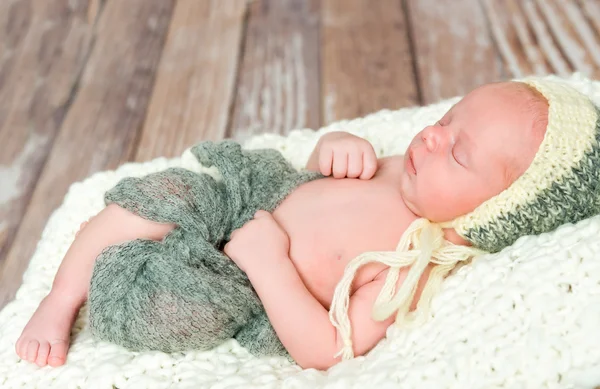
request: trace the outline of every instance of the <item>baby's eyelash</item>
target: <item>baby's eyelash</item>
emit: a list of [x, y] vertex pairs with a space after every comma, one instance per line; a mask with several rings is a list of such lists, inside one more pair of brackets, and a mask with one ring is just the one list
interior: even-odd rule
[[456, 163], [457, 163], [461, 166], [463, 166], [460, 162], [456, 157], [454, 151], [454, 147], [452, 147], [451, 152], [452, 156]]

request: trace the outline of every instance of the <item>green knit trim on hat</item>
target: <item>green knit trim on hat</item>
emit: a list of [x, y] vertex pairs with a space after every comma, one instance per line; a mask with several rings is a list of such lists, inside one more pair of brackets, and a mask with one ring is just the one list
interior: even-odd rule
[[521, 236], [539, 234], [553, 230], [565, 223], [574, 223], [600, 213], [600, 116], [596, 123], [596, 132], [595, 143], [585, 154], [569, 175], [563, 177], [560, 181], [552, 183], [550, 187], [543, 190], [530, 202], [518, 206], [513, 210], [503, 213], [486, 225], [473, 227], [463, 234], [475, 247], [491, 252], [497, 252], [512, 244]]

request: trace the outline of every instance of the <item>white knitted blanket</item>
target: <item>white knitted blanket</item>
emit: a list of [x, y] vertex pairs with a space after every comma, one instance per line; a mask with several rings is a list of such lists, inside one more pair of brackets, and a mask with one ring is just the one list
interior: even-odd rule
[[[187, 151], [181, 158], [127, 164], [114, 171], [102, 172], [71, 186], [62, 206], [55, 211], [48, 222], [15, 300], [0, 313], [0, 388], [238, 388], [245, 387], [268, 388], [389, 388], [594, 388], [600, 384], [600, 217], [563, 227], [554, 233], [524, 238], [499, 254], [481, 256], [473, 264], [462, 268], [444, 282], [442, 290], [433, 302], [432, 319], [422, 327], [409, 330], [390, 327], [386, 338], [366, 356], [338, 364], [326, 372], [301, 369], [280, 358], [256, 359], [232, 340], [211, 351], [168, 354], [157, 352], [135, 353], [107, 343], [94, 342], [87, 329], [85, 307], [76, 322], [73, 343], [65, 366], [58, 368], [41, 368], [18, 359], [14, 351], [15, 341], [39, 302], [49, 290], [56, 270], [80, 223], [101, 210], [103, 193], [125, 176], [142, 175], [172, 166], [202, 169]], [[318, 137], [329, 130], [346, 130], [371, 140], [380, 156], [403, 153], [414, 133], [437, 119], [458, 99], [454, 98], [431, 106], [379, 112], [360, 119], [338, 122], [318, 131], [296, 130], [286, 137], [264, 134], [245, 140], [248, 148], [271, 147], [278, 149], [298, 167], [304, 164]], [[600, 84], [576, 74], [566, 81], [589, 95], [600, 105]]]

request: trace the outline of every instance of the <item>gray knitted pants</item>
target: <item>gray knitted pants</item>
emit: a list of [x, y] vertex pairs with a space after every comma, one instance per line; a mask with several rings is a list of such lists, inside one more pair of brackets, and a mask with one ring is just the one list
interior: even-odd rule
[[209, 349], [232, 337], [255, 355], [280, 355], [289, 356], [277, 337], [256, 294], [244, 273], [221, 250], [233, 231], [251, 219], [257, 210], [273, 211], [291, 191], [301, 184], [322, 177], [319, 173], [304, 171], [298, 172], [275, 150], [243, 150], [236, 142], [225, 141], [217, 143], [206, 142], [196, 145], [191, 151], [205, 167], [216, 166], [223, 179], [218, 181], [206, 174], [200, 174], [181, 168], [172, 168], [140, 178], [125, 178], [105, 195], [105, 203], [114, 203], [151, 221], [174, 223], [178, 226], [160, 242], [140, 239], [106, 248], [96, 260], [89, 293], [89, 322], [92, 333], [98, 339], [113, 342], [133, 350], [158, 350], [167, 352]]

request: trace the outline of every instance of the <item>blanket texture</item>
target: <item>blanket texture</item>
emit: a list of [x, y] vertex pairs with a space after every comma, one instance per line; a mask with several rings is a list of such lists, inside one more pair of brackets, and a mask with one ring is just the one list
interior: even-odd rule
[[182, 168], [174, 167], [142, 177], [127, 177], [105, 194], [106, 204], [114, 203], [148, 220], [177, 225], [162, 241], [139, 239], [108, 247], [98, 257], [95, 263], [89, 294], [89, 327], [95, 338], [114, 343], [135, 351], [151, 350], [168, 352], [211, 349], [232, 337], [256, 356], [289, 356], [268, 319], [260, 301], [244, 272], [220, 250], [234, 230], [242, 227], [259, 210], [272, 211], [299, 185], [324, 176], [316, 172], [304, 170], [298, 172], [280, 153], [273, 149], [243, 150], [237, 142], [226, 140], [220, 142], [204, 141], [191, 148], [191, 152], [204, 167], [216, 167], [221, 179]]
[[[84, 309], [81, 313], [73, 331], [73, 343], [66, 366], [58, 368], [41, 368], [20, 360], [13, 351], [16, 339], [39, 302], [49, 290], [53, 277], [81, 222], [103, 209], [103, 193], [126, 176], [141, 176], [171, 167], [180, 167], [216, 175], [215, 169], [202, 167], [188, 150], [181, 158], [167, 159], [160, 158], [146, 163], [127, 164], [114, 171], [102, 172], [71, 186], [62, 206], [55, 211], [48, 222], [15, 300], [0, 313], [0, 388], [275, 388], [362, 388], [367, 387], [428, 388], [594, 388], [600, 385], [600, 254], [600, 217], [594, 217], [537, 237], [524, 237], [502, 252], [480, 256], [470, 265], [462, 267], [447, 279], [432, 303], [431, 319], [423, 326], [411, 329], [390, 327], [386, 338], [368, 355], [338, 364], [326, 372], [302, 370], [282, 357], [255, 358], [234, 339], [211, 350], [180, 353], [132, 352], [109, 343], [92, 341]], [[243, 144], [250, 149], [270, 147], [279, 150], [298, 169], [305, 163], [319, 136], [325, 132], [343, 130], [365, 137], [372, 142], [379, 156], [402, 153], [415, 133], [440, 117], [458, 98], [454, 98], [429, 106], [379, 112], [360, 119], [337, 122], [318, 131], [297, 130], [284, 137], [268, 134], [252, 137]], [[577, 74], [564, 81], [587, 94], [600, 106], [600, 84]]]

